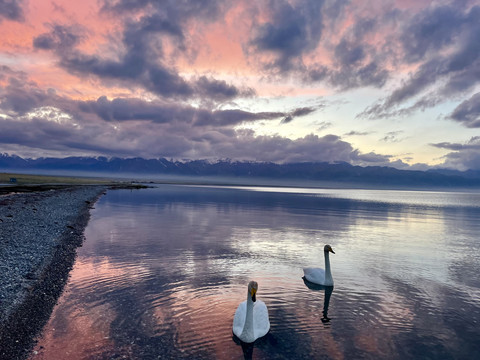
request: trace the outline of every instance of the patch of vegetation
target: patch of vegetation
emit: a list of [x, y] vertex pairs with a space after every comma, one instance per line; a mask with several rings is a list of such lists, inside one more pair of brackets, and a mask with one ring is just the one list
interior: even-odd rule
[[[114, 181], [108, 179], [80, 177], [58, 176], [34, 175], [28, 174], [0, 173], [0, 184], [23, 185], [37, 185], [41, 184], [44, 185], [48, 184], [87, 185], [97, 184], [101, 185], [114, 183]], [[11, 179], [15, 179], [15, 181], [11, 181]]]

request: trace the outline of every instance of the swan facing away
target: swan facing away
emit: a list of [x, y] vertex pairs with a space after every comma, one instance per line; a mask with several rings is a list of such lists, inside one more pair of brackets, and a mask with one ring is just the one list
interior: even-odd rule
[[246, 343], [252, 343], [257, 339], [267, 334], [270, 328], [270, 325], [267, 307], [264, 302], [260, 300], [256, 301], [256, 293], [258, 289], [258, 283], [252, 280], [248, 285], [248, 289], [247, 300], [240, 303], [235, 313], [233, 323], [233, 333], [242, 341]]
[[313, 283], [325, 286], [333, 286], [334, 284], [330, 266], [329, 253], [336, 254], [333, 250], [330, 245], [325, 245], [324, 247], [325, 269], [319, 268], [303, 268], [305, 278], [310, 282]]

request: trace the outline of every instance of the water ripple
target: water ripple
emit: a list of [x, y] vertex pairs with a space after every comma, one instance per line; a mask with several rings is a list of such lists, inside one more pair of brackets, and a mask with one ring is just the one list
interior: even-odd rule
[[[213, 189], [184, 188], [177, 192], [168, 187], [153, 190], [139, 204], [133, 193], [124, 192], [105, 196], [97, 204], [66, 288], [36, 348], [39, 358], [53, 359], [65, 349], [71, 349], [68, 359], [149, 358], [241, 359], [250, 357], [256, 359], [367, 358], [479, 358], [480, 290], [475, 274], [478, 267], [478, 207], [448, 194], [399, 193], [389, 192], [385, 201], [381, 201], [382, 192], [348, 192], [296, 193], [223, 189], [219, 195]], [[246, 299], [249, 280], [256, 280], [259, 285], [257, 297], [268, 305], [271, 327], [270, 333], [252, 346], [239, 346], [232, 334], [233, 317], [238, 304]], [[337, 253], [331, 259], [335, 282], [335, 288], [308, 287], [302, 278], [302, 266], [323, 265], [323, 246], [330, 242]]]

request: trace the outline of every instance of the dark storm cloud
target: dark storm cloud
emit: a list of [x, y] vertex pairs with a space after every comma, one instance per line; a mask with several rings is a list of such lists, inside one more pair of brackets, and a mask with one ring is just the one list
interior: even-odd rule
[[470, 98], [464, 101], [456, 107], [453, 111], [449, 116], [449, 118], [461, 123], [467, 127], [472, 128], [480, 128], [480, 93], [476, 93]]
[[24, 15], [22, 6], [25, 0], [0, 0], [0, 23], [4, 19], [15, 21], [24, 21]]
[[298, 2], [293, 5], [284, 0], [278, 1], [268, 1], [267, 9], [271, 12], [271, 19], [267, 22], [256, 27], [253, 31], [253, 35], [250, 44], [254, 51], [261, 53], [271, 53], [275, 55], [275, 59], [273, 62], [266, 64], [267, 68], [277, 69], [283, 71], [290, 70], [302, 54], [311, 52], [317, 47], [321, 38], [323, 28], [321, 11], [324, 3], [323, 1], [313, 0]]

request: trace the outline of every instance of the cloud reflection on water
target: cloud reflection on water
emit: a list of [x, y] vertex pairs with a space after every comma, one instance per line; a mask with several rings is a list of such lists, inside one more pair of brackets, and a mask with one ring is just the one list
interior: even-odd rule
[[[236, 306], [245, 298], [245, 283], [254, 278], [259, 284], [259, 298], [266, 302], [270, 312], [271, 330], [266, 340], [255, 344], [251, 356], [258, 359], [294, 358], [301, 359], [323, 356], [334, 359], [350, 358], [354, 356], [400, 358], [430, 354], [436, 356], [476, 354], [480, 348], [472, 339], [478, 332], [473, 324], [480, 319], [480, 302], [478, 298], [465, 296], [465, 288], [457, 289], [451, 282], [453, 263], [463, 258], [445, 251], [452, 246], [452, 233], [460, 221], [465, 235], [477, 228], [470, 210], [468, 218], [457, 208], [410, 207], [402, 204], [375, 204], [344, 199], [328, 199], [295, 194], [277, 194], [255, 193], [243, 190], [199, 189], [172, 186], [133, 193], [111, 192], [97, 203], [86, 232], [87, 239], [82, 247], [66, 291], [55, 310], [40, 343], [43, 358], [54, 359], [60, 346], [76, 349], [78, 356], [97, 358], [125, 355], [134, 358], [157, 356], [180, 358], [243, 358], [244, 352], [232, 341], [231, 327]], [[303, 266], [323, 264], [323, 245], [328, 242], [335, 246], [337, 254], [331, 261], [336, 286], [327, 303], [325, 291], [311, 291], [301, 280]], [[325, 321], [324, 305], [328, 305], [330, 322]], [[448, 341], [453, 338], [458, 342], [458, 346]]]

